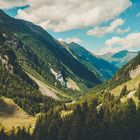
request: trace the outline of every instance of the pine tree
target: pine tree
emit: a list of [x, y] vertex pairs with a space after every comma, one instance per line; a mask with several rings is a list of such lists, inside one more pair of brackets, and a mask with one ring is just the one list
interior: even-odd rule
[[75, 110], [74, 111], [73, 115], [71, 119], [71, 123], [72, 123], [69, 136], [68, 140], [82, 140], [80, 134], [81, 134], [82, 126], [81, 114], [82, 114], [81, 106], [79, 105], [77, 105]]
[[121, 91], [120, 96], [121, 97], [125, 96], [129, 93], [128, 92], [126, 84]]

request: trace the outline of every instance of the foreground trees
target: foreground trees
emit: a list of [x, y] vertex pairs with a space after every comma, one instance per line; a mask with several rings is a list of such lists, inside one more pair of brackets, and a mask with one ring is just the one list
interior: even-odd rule
[[5, 133], [4, 129], [1, 129], [0, 134], [0, 140], [36, 140], [92, 140], [136, 140], [140, 139], [140, 106], [136, 107], [136, 105], [132, 99], [126, 99], [128, 100], [124, 103], [119, 102], [121, 100], [114, 97], [108, 93], [106, 96], [101, 99], [97, 100], [93, 99], [93, 100], [89, 102], [85, 102], [80, 105], [79, 104], [74, 107], [69, 108], [65, 107], [65, 110], [72, 109], [73, 109], [73, 113], [68, 115], [64, 117], [61, 117], [60, 113], [63, 108], [64, 110], [64, 107], [57, 109], [52, 109], [47, 113], [39, 117], [38, 121], [37, 121], [35, 129], [32, 135], [30, 135], [29, 131], [25, 130], [24, 128], [17, 131], [17, 133], [11, 132], [10, 136]]

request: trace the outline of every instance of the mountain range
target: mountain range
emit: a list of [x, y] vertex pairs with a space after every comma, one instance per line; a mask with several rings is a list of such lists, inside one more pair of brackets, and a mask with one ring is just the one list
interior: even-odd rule
[[[42, 28], [33, 24], [33, 23], [22, 20], [12, 18], [7, 15], [2, 11], [0, 11], [0, 25], [1, 37], [4, 39], [3, 44], [10, 46], [13, 50], [17, 58], [17, 62], [24, 70], [26, 74], [34, 76], [35, 74], [36, 78], [41, 77], [46, 83], [46, 84], [63, 92], [71, 92], [71, 93], [76, 91], [85, 90], [99, 84], [103, 81], [107, 79], [111, 78], [118, 69], [113, 65], [106, 61], [100, 58], [96, 57], [86, 50], [77, 44], [72, 43], [68, 45], [69, 49], [63, 45], [55, 39], [46, 31]], [[77, 54], [73, 52], [79, 52]], [[81, 55], [81, 57], [78, 56]]]
[[99, 56], [111, 63], [115, 65], [119, 68], [120, 68], [126, 64], [138, 54], [138, 52], [133, 52], [126, 50], [122, 50], [122, 51], [115, 53], [109, 53]]
[[[1, 36], [2, 34], [5, 41], [4, 44], [8, 44], [10, 46], [14, 48], [14, 52], [17, 57], [19, 61], [17, 62], [23, 67], [26, 72], [27, 68], [29, 72], [31, 72], [30, 68], [34, 72], [38, 73], [41, 77], [43, 77], [48, 84], [53, 85], [53, 86], [62, 90], [68, 90], [69, 79], [79, 86], [81, 88], [85, 88], [93, 86], [97, 84], [101, 83], [101, 80], [97, 78], [95, 74], [89, 70], [86, 66], [82, 64], [69, 53], [65, 48], [61, 46], [59, 42], [53, 38], [53, 37], [40, 27], [33, 24], [29, 22], [12, 18], [7, 15], [2, 11], [0, 11], [0, 26]], [[86, 72], [86, 77], [85, 75]]]
[[114, 54], [107, 54], [103, 56], [96, 56], [78, 44], [71, 42], [73, 43], [60, 42], [52, 37], [46, 30], [30, 22], [10, 17], [0, 10], [0, 125], [0, 140], [86, 140], [136, 140], [140, 139], [140, 57], [140, 53], [129, 52], [125, 50]]
[[66, 49], [77, 59], [83, 64], [87, 66], [86, 67], [94, 73], [102, 80], [107, 80], [111, 78], [116, 72], [119, 69], [116, 66], [103, 59], [100, 57], [98, 57], [94, 55], [83, 47], [78, 44], [74, 43], [68, 43], [70, 44], [63, 42], [60, 43], [64, 46], [65, 46]]

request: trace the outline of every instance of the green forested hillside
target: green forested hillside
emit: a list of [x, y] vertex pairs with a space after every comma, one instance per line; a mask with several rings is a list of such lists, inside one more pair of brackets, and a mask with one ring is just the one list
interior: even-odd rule
[[42, 96], [38, 89], [38, 87], [35, 82], [30, 79], [24, 72], [20, 66], [21, 65], [18, 65], [17, 59], [15, 54], [11, 47], [4, 45], [4, 47], [1, 43], [0, 50], [0, 95], [6, 97], [13, 99], [17, 104], [27, 112], [32, 115], [33, 115], [39, 112], [46, 111], [51, 107], [58, 103], [52, 99], [51, 98]]
[[94, 72], [101, 80], [107, 80], [109, 79], [117, 72], [118, 68], [114, 65], [106, 61], [100, 57], [98, 57], [94, 55], [90, 52], [78, 44], [74, 43], [70, 43], [68, 44], [64, 42], [61, 42], [62, 45], [66, 48], [67, 48], [70, 53], [72, 53], [72, 55], [76, 57], [80, 62], [87, 66], [87, 68]]
[[[136, 69], [139, 65], [140, 60], [139, 55], [131, 61], [116, 74], [113, 78], [113, 80], [116, 76], [124, 78], [123, 73], [127, 74], [124, 76], [128, 76], [128, 82], [124, 84], [122, 90], [116, 90], [112, 92], [111, 89], [115, 86], [117, 89], [118, 82], [111, 87], [107, 88], [108, 84], [102, 85], [102, 91], [90, 91], [90, 94], [82, 97], [78, 100], [74, 102], [52, 108], [46, 113], [41, 115], [38, 119], [33, 134], [31, 135], [23, 130], [24, 134], [20, 133], [14, 137], [16, 138], [22, 134], [25, 139], [26, 135], [30, 140], [45, 140], [43, 139], [50, 140], [86, 140], [84, 139], [91, 140], [95, 139], [98, 140], [139, 140], [140, 138], [140, 83], [139, 74], [134, 78], [129, 80], [130, 76], [127, 73]], [[135, 88], [129, 88], [134, 85], [135, 85]], [[3, 133], [5, 132], [1, 131], [1, 137]], [[121, 85], [122, 85], [123, 81], [120, 81]], [[12, 134], [10, 138], [14, 136]], [[128, 85], [132, 83], [133, 85]]]
[[[91, 87], [101, 83], [101, 80], [91, 71], [84, 65], [82, 64], [76, 59], [58, 42], [50, 35], [44, 30], [40, 27], [33, 24], [29, 22], [12, 18], [5, 14], [4, 12], [0, 11], [0, 20], [3, 22], [0, 22], [0, 29], [1, 33], [8, 37], [8, 42], [17, 48], [19, 48], [17, 50], [18, 60], [23, 67], [27, 66], [28, 67], [33, 69], [45, 79], [48, 83], [48, 84], [52, 85], [58, 89], [65, 91], [65, 90], [69, 90], [74, 91], [72, 89], [68, 89], [67, 83], [69, 78], [70, 78], [75, 81], [82, 90], [83, 90], [87, 88], [87, 87]], [[53, 71], [59, 76], [58, 80], [52, 71]], [[9, 38], [10, 35], [10, 40]]]
[[131, 80], [130, 72], [133, 70], [135, 70], [137, 67], [138, 66], [140, 65], [140, 52], [137, 56], [124, 66], [118, 71], [112, 79], [108, 82], [110, 87], [112, 88], [117, 86], [123, 83], [129, 81], [127, 80]]
[[[86, 140], [84, 139], [91, 140], [95, 139], [98, 140], [128, 140], [126, 139], [133, 140], [138, 140], [140, 137], [140, 121], [139, 123], [140, 115], [140, 79], [138, 74], [136, 78], [129, 80], [130, 76], [127, 73], [137, 68], [140, 62], [139, 55], [131, 61], [116, 74], [119, 78], [124, 78], [123, 74], [125, 73], [128, 79], [124, 81], [128, 81], [121, 90], [109, 91], [115, 85], [115, 82], [112, 87], [107, 88], [108, 84], [102, 85], [102, 91], [98, 92], [93, 90], [93, 94], [92, 92], [88, 95], [81, 97], [78, 101], [68, 104], [64, 107], [58, 110], [51, 111], [47, 114], [41, 117], [37, 122], [36, 128], [34, 132], [36, 139], [44, 140], [43, 138], [50, 140], [54, 139], [59, 140], [66, 140], [64, 139], [73, 140]], [[120, 80], [121, 85], [124, 82]], [[136, 88], [129, 88], [134, 86]], [[116, 75], [112, 78], [115, 79]], [[55, 132], [56, 136], [52, 133]], [[134, 85], [128, 85], [132, 83]], [[44, 127], [43, 131], [39, 131], [43, 129]], [[116, 83], [117, 86], [119, 83]], [[52, 122], [50, 120], [49, 122], [50, 118]]]
[[[108, 93], [109, 94], [105, 94], [102, 98], [98, 98], [98, 96], [95, 98], [90, 102], [86, 102], [82, 105], [78, 105], [74, 108], [69, 108], [65, 107], [65, 109], [73, 109], [73, 113], [63, 118], [62, 119], [59, 112], [64, 109], [64, 107], [57, 110], [50, 110], [46, 115], [42, 115], [38, 120], [34, 131], [33, 136], [28, 136], [23, 130], [22, 138], [26, 138], [36, 140], [45, 140], [43, 139], [50, 140], [66, 140], [64, 139], [73, 140], [86, 140], [84, 139], [91, 140], [95, 139], [98, 140], [128, 140], [126, 139], [133, 140], [138, 140], [140, 137], [140, 130], [139, 132], [140, 126], [139, 119], [140, 115], [139, 106], [137, 107], [132, 99], [128, 99], [125, 103], [121, 103], [119, 98], [117, 99], [116, 99]], [[16, 138], [18, 139], [21, 134], [20, 135], [20, 131], [16, 137], [15, 135], [15, 140]], [[137, 92], [137, 96], [139, 97], [139, 89]], [[14, 134], [12, 134], [10, 138], [12, 138]], [[3, 134], [3, 131], [1, 131], [1, 134]], [[3, 135], [1, 135], [1, 138], [3, 138]]]

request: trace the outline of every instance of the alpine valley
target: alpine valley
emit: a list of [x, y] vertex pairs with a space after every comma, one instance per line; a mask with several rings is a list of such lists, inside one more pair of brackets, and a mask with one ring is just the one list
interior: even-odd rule
[[114, 54], [109, 54], [98, 56], [93, 54], [80, 45], [74, 42], [68, 43], [64, 41], [59, 41], [51, 36], [48, 32], [41, 27], [32, 23], [31, 22], [11, 17], [1, 10], [0, 11], [0, 140], [139, 140], [140, 138], [140, 52], [130, 52], [125, 50]]

